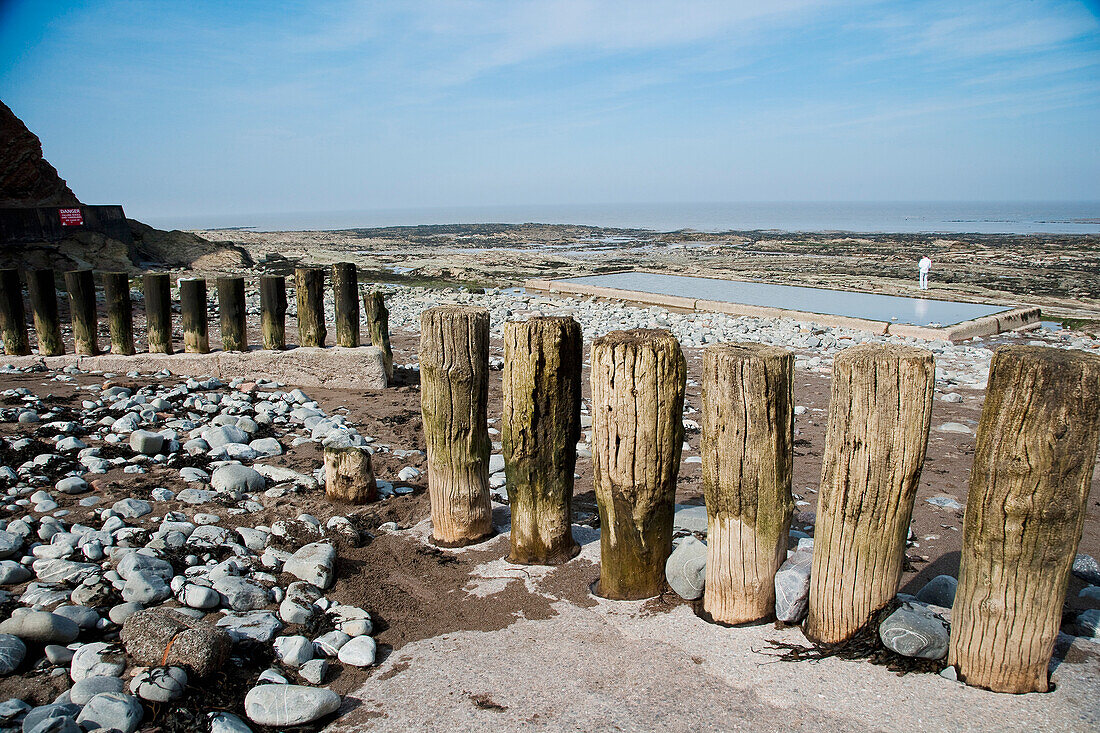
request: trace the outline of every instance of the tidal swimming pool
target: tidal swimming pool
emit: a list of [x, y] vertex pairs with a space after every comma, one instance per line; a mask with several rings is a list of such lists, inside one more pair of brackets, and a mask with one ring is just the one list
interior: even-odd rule
[[1010, 310], [1010, 307], [910, 297], [884, 295], [810, 287], [639, 272], [623, 272], [565, 279], [554, 282], [613, 288], [647, 293], [775, 308], [825, 315], [841, 316], [930, 327], [947, 326]]

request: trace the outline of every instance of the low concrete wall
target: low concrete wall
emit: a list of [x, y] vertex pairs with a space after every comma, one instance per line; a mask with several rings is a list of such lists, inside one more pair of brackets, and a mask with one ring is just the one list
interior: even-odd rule
[[179, 353], [170, 355], [141, 353], [130, 356], [111, 354], [92, 356], [65, 355], [53, 357], [27, 356], [0, 356], [0, 363], [21, 367], [43, 364], [51, 369], [61, 369], [72, 364], [88, 371], [124, 373], [137, 370], [145, 374], [167, 369], [172, 375], [193, 377], [210, 376], [227, 380], [239, 377], [247, 379], [263, 378], [276, 380], [289, 385], [341, 389], [383, 389], [388, 387], [382, 350], [373, 346], [355, 348], [329, 347], [325, 348], [299, 347], [283, 351], [253, 350], [246, 352], [232, 352], [216, 351], [206, 354]]

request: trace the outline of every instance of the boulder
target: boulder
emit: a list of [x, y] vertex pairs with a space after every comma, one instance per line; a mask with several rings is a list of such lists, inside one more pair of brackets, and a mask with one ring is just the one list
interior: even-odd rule
[[167, 609], [147, 609], [134, 614], [127, 619], [123, 626], [121, 638], [128, 654], [138, 663], [152, 666], [163, 665], [184, 667], [198, 677], [203, 677], [221, 668], [227, 659], [233, 641], [230, 635], [223, 630]]

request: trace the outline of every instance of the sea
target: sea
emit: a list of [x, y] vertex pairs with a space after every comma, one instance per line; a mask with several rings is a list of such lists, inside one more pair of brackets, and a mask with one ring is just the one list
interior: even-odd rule
[[167, 216], [137, 216], [155, 227], [169, 229], [249, 229], [261, 231], [340, 230], [347, 229], [440, 224], [527, 223], [591, 225], [600, 227], [654, 230], [664, 232], [688, 229], [706, 232], [759, 230], [791, 232], [1036, 234], [1100, 234], [1100, 202], [1038, 202], [757, 202], [530, 205], [379, 209], [345, 211]]

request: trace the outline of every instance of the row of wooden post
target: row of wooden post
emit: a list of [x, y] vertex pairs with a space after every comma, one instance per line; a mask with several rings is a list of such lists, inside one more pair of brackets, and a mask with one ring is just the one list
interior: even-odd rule
[[[40, 354], [47, 356], [64, 355], [56, 297], [55, 271], [43, 269], [27, 271], [26, 280]], [[95, 281], [91, 270], [66, 271], [64, 278], [70, 306], [75, 351], [79, 354], [99, 354]], [[324, 347], [327, 335], [323, 305], [325, 272], [322, 268], [300, 267], [295, 272], [299, 338], [302, 346]], [[173, 353], [170, 284], [169, 274], [151, 273], [142, 276], [149, 353]], [[360, 346], [360, 317], [357, 270], [353, 263], [337, 263], [332, 266], [332, 282], [335, 299], [336, 345], [344, 347]], [[14, 269], [0, 270], [0, 333], [8, 355], [31, 354], [19, 272]], [[128, 355], [135, 354], [129, 279], [127, 273], [109, 272], [102, 274], [112, 353]], [[223, 350], [244, 351], [248, 349], [244, 277], [221, 277], [216, 279]], [[180, 278], [179, 287], [184, 349], [187, 353], [208, 353], [207, 281], [199, 278]], [[286, 283], [282, 276], [260, 276], [259, 281], [263, 348], [278, 350], [285, 349]], [[377, 290], [363, 295], [371, 342], [384, 351], [388, 376], [392, 376], [392, 353], [389, 346], [388, 317], [383, 294]]]
[[[958, 591], [954, 606], [949, 661], [967, 683], [1009, 693], [1044, 689], [1072, 562], [1081, 534], [1100, 434], [1100, 358], [1078, 352], [1036, 347], [1003, 347], [994, 356], [971, 476]], [[895, 345], [862, 345], [836, 355], [817, 517], [806, 634], [811, 640], [833, 644], [849, 638], [898, 594], [911, 516], [928, 440], [935, 374], [934, 355], [925, 349]], [[751, 344], [713, 346], [704, 351], [701, 454], [708, 519], [708, 558], [703, 610], [717, 622], [736, 624], [766, 619], [774, 613], [776, 572], [786, 557], [792, 511], [794, 355], [779, 347]], [[659, 594], [672, 545], [675, 486], [681, 457], [686, 366], [678, 342], [668, 331], [638, 330], [611, 333], [595, 340], [591, 351], [592, 463], [602, 531], [599, 594], [611, 599], [641, 599]], [[551, 565], [566, 561], [579, 551], [571, 532], [571, 502], [580, 418], [581, 330], [571, 317], [511, 322], [505, 326], [502, 439], [512, 516], [510, 561]], [[487, 471], [491, 443], [486, 428], [489, 316], [486, 310], [445, 305], [422, 313], [420, 360], [433, 541], [446, 547], [475, 543], [493, 534]]]

